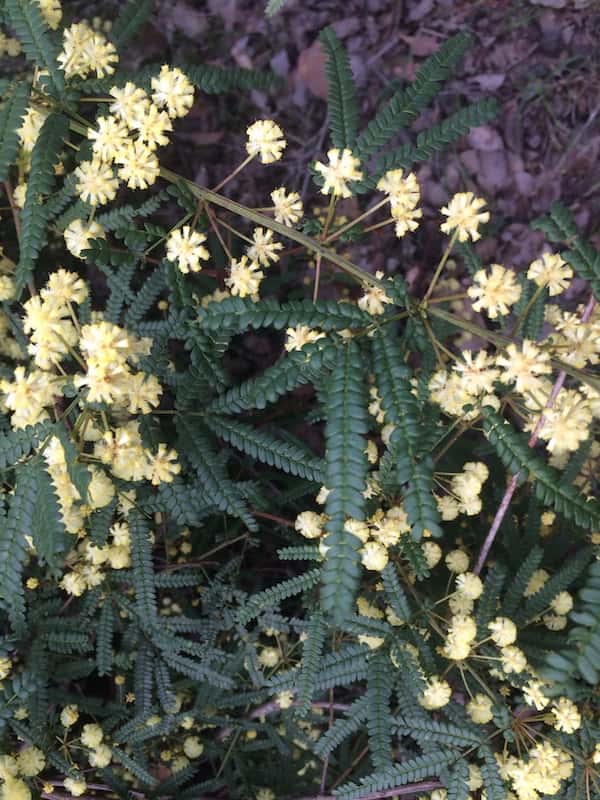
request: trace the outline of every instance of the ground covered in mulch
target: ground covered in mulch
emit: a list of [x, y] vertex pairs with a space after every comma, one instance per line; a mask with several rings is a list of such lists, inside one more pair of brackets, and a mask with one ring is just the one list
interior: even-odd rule
[[[324, 58], [316, 37], [325, 25], [332, 25], [348, 50], [361, 95], [361, 109], [364, 125], [383, 101], [413, 78], [421, 63], [455, 32], [469, 30], [475, 42], [456, 74], [409, 133], [400, 133], [396, 144], [407, 140], [456, 109], [491, 95], [501, 104], [498, 117], [416, 169], [422, 192], [425, 218], [417, 233], [398, 242], [389, 228], [378, 232], [351, 255], [369, 270], [401, 271], [413, 289], [424, 285], [440, 254], [439, 209], [455, 191], [472, 190], [487, 199], [493, 217], [492, 234], [478, 245], [482, 259], [522, 269], [538, 254], [544, 237], [527, 225], [558, 199], [570, 207], [589, 238], [600, 239], [600, 0], [288, 0], [282, 11], [270, 19], [264, 17], [264, 0], [178, 0], [156, 3], [153, 16], [128, 51], [125, 64], [133, 69], [155, 61], [188, 61], [275, 71], [282, 79], [282, 89], [272, 92], [251, 91], [243, 95], [200, 95], [191, 114], [177, 125], [172, 144], [163, 154], [173, 168], [207, 186], [216, 185], [244, 156], [245, 127], [256, 118], [273, 117], [284, 129], [289, 145], [282, 163], [266, 168], [254, 163], [226, 188], [226, 193], [251, 206], [269, 205], [268, 191], [282, 184], [301, 193], [308, 209], [322, 202], [306, 168], [311, 159], [322, 158], [328, 147]], [[117, 16], [118, 0], [64, 0], [65, 20], [101, 15], [104, 19]], [[564, 300], [577, 301], [582, 287], [576, 280]], [[356, 216], [360, 206], [353, 200], [346, 210]]]
[[[268, 20], [263, 14], [263, 3], [256, 0], [181, 0], [161, 4], [130, 56], [134, 65], [166, 57], [272, 70], [284, 79], [283, 89], [275, 93], [252, 92], [242, 98], [202, 96], [175, 136], [173, 158], [188, 175], [209, 186], [222, 178], [243, 155], [244, 127], [256, 117], [271, 116], [284, 127], [289, 144], [284, 163], [266, 175], [260, 165], [245, 172], [228, 190], [243, 202], [258, 206], [267, 204], [267, 191], [280, 181], [301, 193], [309, 206], [319, 200], [306, 168], [310, 160], [323, 155], [327, 148], [326, 89], [323, 56], [316, 38], [323, 27], [331, 23], [348, 50], [362, 97], [361, 109], [365, 123], [383, 100], [413, 77], [421, 62], [454, 32], [469, 30], [475, 41], [458, 72], [410, 132], [412, 136], [461, 106], [491, 95], [501, 104], [498, 117], [417, 169], [425, 206], [425, 220], [418, 234], [400, 245], [391, 238], [373, 237], [374, 248], [362, 265], [372, 269], [402, 270], [411, 283], [423, 281], [440, 251], [438, 210], [453, 192], [470, 189], [487, 199], [499, 231], [480, 244], [481, 257], [520, 268], [538, 255], [542, 237], [527, 224], [559, 199], [570, 207], [589, 237], [600, 237], [600, 24], [600, 4], [595, 0], [459, 0], [288, 0], [282, 12]], [[571, 292], [580, 293], [576, 281]]]

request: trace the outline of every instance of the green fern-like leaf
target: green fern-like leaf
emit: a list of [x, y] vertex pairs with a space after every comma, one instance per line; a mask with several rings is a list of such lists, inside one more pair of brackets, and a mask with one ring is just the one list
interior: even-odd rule
[[20, 460], [23, 456], [27, 455], [44, 441], [52, 429], [51, 423], [43, 421], [34, 425], [0, 434], [0, 471], [10, 467]]
[[31, 521], [30, 533], [35, 547], [40, 559], [54, 569], [58, 569], [61, 556], [68, 551], [70, 544], [63, 522], [57, 496], [48, 473], [40, 461], [37, 460], [29, 466], [35, 471], [36, 489], [37, 494], [35, 506]]
[[334, 796], [344, 800], [353, 800], [392, 788], [399, 788], [407, 784], [437, 776], [455, 757], [455, 752], [439, 748], [433, 753], [407, 759], [400, 764], [361, 779], [359, 784], [347, 783], [334, 791]]
[[166, 279], [164, 271], [160, 265], [146, 279], [130, 305], [125, 317], [125, 325], [129, 328], [134, 328], [137, 324], [151, 308], [158, 298], [161, 293], [166, 287]]
[[207, 425], [215, 434], [253, 458], [282, 470], [287, 473], [308, 479], [317, 483], [322, 483], [324, 469], [321, 460], [297, 445], [279, 439], [266, 430], [254, 428], [238, 421], [214, 415], [208, 415], [205, 419]]
[[44, 123], [34, 147], [31, 159], [31, 169], [22, 216], [22, 234], [20, 244], [20, 255], [15, 274], [16, 290], [20, 293], [32, 275], [38, 255], [48, 238], [48, 211], [44, 201], [45, 197], [50, 194], [55, 181], [54, 167], [58, 161], [69, 126], [67, 117], [57, 114], [51, 114]]
[[251, 597], [238, 614], [240, 624], [246, 624], [260, 613], [263, 609], [277, 606], [283, 600], [315, 587], [321, 576], [321, 568], [316, 568], [306, 573], [284, 581]]
[[483, 779], [486, 796], [490, 800], [506, 800], [506, 789], [500, 773], [498, 764], [491, 748], [484, 746], [480, 748], [480, 754], [483, 758], [483, 762], [480, 767]]
[[421, 67], [414, 81], [408, 88], [397, 91], [389, 101], [376, 115], [359, 138], [357, 144], [357, 153], [362, 162], [386, 145], [399, 131], [405, 128], [417, 119], [419, 115], [439, 91], [441, 84], [448, 79], [471, 43], [471, 37], [467, 34], [461, 33], [446, 41]]
[[122, 5], [122, 6], [110, 32], [110, 36], [118, 49], [122, 50], [124, 46], [137, 34], [152, 12], [154, 4], [154, 0], [130, 0]]
[[497, 115], [498, 109], [496, 101], [492, 98], [486, 98], [451, 115], [440, 123], [419, 134], [415, 145], [406, 144], [384, 156], [377, 164], [376, 176], [371, 183], [375, 184], [380, 176], [391, 170], [400, 168], [407, 169], [418, 162], [428, 160], [435, 153], [445, 150], [448, 145], [468, 133], [472, 128], [482, 125]]
[[426, 529], [434, 536], [441, 536], [440, 519], [433, 493], [433, 465], [426, 459], [421, 460], [420, 453], [421, 424], [418, 403], [412, 392], [411, 371], [403, 362], [401, 350], [392, 332], [387, 328], [376, 332], [372, 339], [373, 364], [378, 388], [381, 395], [386, 422], [395, 425], [390, 440], [390, 449], [396, 461], [397, 476], [400, 484], [408, 483], [404, 503], [414, 538], [419, 539]]
[[307, 716], [311, 703], [317, 674], [320, 669], [323, 649], [327, 627], [322, 613], [318, 610], [312, 614], [308, 627], [307, 638], [303, 647], [303, 657], [297, 680], [297, 700], [299, 704], [296, 713], [302, 717]]
[[534, 492], [541, 502], [547, 505], [551, 505], [566, 518], [587, 529], [593, 529], [600, 526], [600, 506], [595, 499], [587, 500], [571, 485], [561, 485], [561, 473], [548, 465], [528, 447], [526, 438], [517, 432], [490, 407], [484, 407], [483, 412], [485, 433], [506, 468], [514, 474], [518, 474], [523, 481], [529, 474], [534, 481]]
[[256, 302], [238, 297], [229, 297], [219, 302], [210, 303], [207, 308], [199, 311], [199, 321], [203, 329], [217, 332], [226, 328], [231, 336], [249, 329], [257, 329], [272, 327], [279, 330], [291, 326], [305, 325], [312, 329], [316, 328], [325, 331], [338, 331], [347, 328], [363, 328], [372, 324], [372, 317], [354, 304], [320, 300], [314, 303], [308, 300], [293, 301], [281, 304], [274, 297]]
[[507, 569], [501, 564], [495, 564], [488, 572], [484, 585], [484, 589], [477, 606], [476, 620], [479, 638], [483, 639], [489, 634], [487, 626], [490, 621], [497, 615], [498, 603], [505, 582], [507, 577]]
[[502, 614], [511, 618], [521, 603], [526, 588], [533, 574], [539, 567], [542, 561], [544, 553], [540, 547], [534, 547], [529, 553], [518, 569], [508, 587], [502, 602]]
[[432, 719], [424, 720], [420, 718], [404, 714], [394, 720], [394, 728], [397, 734], [404, 736], [409, 736], [419, 742], [431, 742], [450, 747], [470, 747], [481, 743], [481, 737], [473, 735], [471, 731], [453, 724]]
[[317, 546], [305, 545], [307, 546], [294, 546], [282, 548], [277, 551], [278, 557], [282, 560], [321, 560], [321, 555]]
[[469, 792], [469, 766], [467, 760], [461, 759], [456, 763], [453, 769], [449, 770], [449, 774], [445, 783], [447, 787], [447, 800], [468, 800], [471, 796]]
[[59, 68], [57, 60], [58, 51], [53, 37], [47, 27], [42, 16], [38, 3], [33, 0], [5, 0], [4, 6], [7, 20], [14, 30], [21, 43], [26, 57], [36, 66], [47, 71], [56, 91], [60, 94], [64, 93], [65, 85], [63, 74]]
[[188, 77], [200, 90], [209, 94], [218, 94], [240, 89], [247, 90], [266, 90], [275, 89], [281, 86], [281, 78], [273, 73], [233, 67], [222, 67], [214, 65], [197, 65], [181, 64], [180, 67]]
[[341, 149], [348, 148], [352, 150], [356, 141], [358, 126], [358, 107], [355, 84], [346, 51], [332, 28], [327, 26], [321, 33], [319, 38], [326, 55], [326, 71], [328, 83], [328, 101], [329, 123], [333, 147]]
[[365, 695], [352, 702], [346, 712], [344, 717], [338, 718], [330, 728], [323, 733], [314, 746], [314, 750], [317, 756], [324, 758], [340, 746], [341, 743], [350, 736], [361, 730], [367, 718], [367, 700]]
[[253, 409], [263, 409], [297, 387], [313, 381], [332, 368], [339, 358], [339, 347], [334, 344], [320, 340], [303, 347], [301, 352], [291, 353], [276, 364], [264, 370], [259, 376], [246, 380], [241, 384], [230, 389], [208, 405], [208, 411], [220, 414], [232, 414]]
[[514, 616], [514, 622], [521, 627], [525, 622], [536, 618], [549, 607], [551, 600], [562, 591], [570, 587], [575, 580], [582, 574], [590, 562], [592, 555], [591, 548], [583, 548], [569, 558], [565, 564], [546, 582], [542, 588], [529, 598], [518, 612]]
[[181, 442], [181, 450], [185, 453], [197, 475], [203, 488], [203, 501], [212, 503], [219, 509], [239, 518], [247, 525], [250, 530], [256, 531], [258, 527], [236, 485], [228, 476], [224, 467], [217, 457], [216, 445], [211, 434], [197, 424], [193, 424], [181, 415], [177, 420], [177, 426]]
[[387, 653], [376, 650], [369, 661], [366, 698], [367, 706], [367, 725], [371, 758], [375, 770], [384, 770], [392, 765], [391, 726], [390, 704], [393, 682], [393, 678]]
[[329, 517], [326, 527], [328, 534], [325, 540], [327, 550], [323, 573], [321, 600], [324, 610], [339, 623], [352, 613], [361, 569], [359, 554], [360, 540], [344, 528], [347, 518], [364, 519], [365, 502], [363, 493], [366, 487], [367, 465], [364, 437], [368, 429], [367, 400], [361, 352], [355, 342], [348, 342], [330, 376], [327, 391], [326, 458], [326, 485], [329, 490], [326, 503], [326, 512]]
[[387, 598], [393, 610], [398, 617], [406, 623], [410, 621], [412, 614], [408, 600], [398, 578], [396, 567], [389, 561], [382, 572], [382, 576]]
[[7, 612], [15, 631], [22, 631], [25, 624], [25, 606], [24, 593], [21, 577], [23, 567], [26, 557], [26, 547], [25, 534], [30, 530], [36, 506], [38, 485], [37, 480], [37, 472], [28, 465], [16, 467], [16, 485], [8, 513], [0, 519], [0, 602]]
[[133, 570], [137, 609], [140, 619], [144, 621], [145, 625], [151, 628], [157, 618], [156, 591], [154, 583], [154, 570], [152, 560], [152, 547], [150, 539], [150, 529], [146, 519], [138, 510], [132, 510], [128, 516], [128, 520], [130, 528], [132, 568]]
[[594, 561], [588, 568], [585, 584], [578, 594], [578, 601], [575, 611], [569, 616], [576, 624], [569, 634], [569, 648], [562, 648], [548, 654], [540, 672], [542, 676], [554, 682], [560, 692], [580, 692], [574, 678], [578, 673], [590, 686], [596, 686], [600, 678], [600, 561]]
[[102, 607], [98, 621], [98, 626], [96, 632], [96, 664], [99, 676], [109, 675], [112, 669], [113, 659], [112, 647], [115, 623], [115, 614], [112, 602], [107, 598]]
[[5, 181], [8, 177], [10, 167], [14, 164], [19, 146], [19, 136], [17, 131], [20, 126], [28, 104], [30, 87], [26, 81], [20, 81], [5, 98], [0, 111], [0, 181]]

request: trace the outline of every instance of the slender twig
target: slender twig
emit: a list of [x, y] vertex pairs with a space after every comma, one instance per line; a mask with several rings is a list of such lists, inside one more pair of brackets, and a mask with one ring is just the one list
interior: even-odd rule
[[[480, 552], [476, 566], [474, 570], [475, 574], [479, 574], [482, 570], [499, 529], [508, 510], [519, 480], [519, 473], [516, 473], [510, 480]], [[546, 420], [545, 412], [552, 408], [564, 384], [567, 374], [566, 370], [561, 370], [557, 377], [545, 407], [537, 421], [528, 441], [528, 447], [533, 448], [537, 442], [541, 430]], [[592, 314], [595, 304], [595, 298], [591, 296], [585, 308], [581, 318], [582, 323], [588, 322]]]

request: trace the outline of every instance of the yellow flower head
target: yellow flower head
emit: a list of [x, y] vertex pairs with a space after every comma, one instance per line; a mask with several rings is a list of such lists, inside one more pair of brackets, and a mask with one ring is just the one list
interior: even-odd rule
[[361, 550], [361, 560], [366, 569], [379, 572], [383, 570], [387, 564], [389, 559], [387, 549], [381, 544], [377, 542], [368, 541]]
[[230, 267], [230, 275], [225, 281], [231, 292], [234, 296], [258, 298], [258, 293], [261, 281], [264, 277], [264, 273], [259, 269], [259, 265], [253, 261], [249, 261], [248, 256], [243, 256], [238, 260], [232, 260]]
[[479, 225], [489, 222], [490, 212], [480, 210], [485, 204], [485, 200], [475, 197], [472, 192], [456, 193], [447, 205], [441, 209], [442, 214], [448, 217], [447, 221], [440, 226], [443, 233], [449, 234], [456, 230], [458, 241], [466, 242], [469, 238], [476, 242], [481, 236], [478, 231]]
[[327, 154], [329, 161], [328, 165], [318, 161], [314, 168], [324, 177], [324, 183], [320, 193], [327, 194], [332, 193], [344, 198], [352, 197], [352, 192], [348, 185], [348, 181], [359, 180], [363, 177], [359, 159], [353, 155], [350, 149], [341, 150], [334, 148], [329, 150]]
[[279, 259], [278, 251], [283, 250], [283, 245], [279, 242], [273, 241], [273, 231], [260, 227], [256, 227], [253, 232], [253, 244], [247, 248], [248, 258], [264, 267], [268, 267], [271, 262], [277, 262]]
[[562, 293], [568, 287], [573, 276], [573, 271], [571, 267], [566, 264], [559, 254], [544, 253], [541, 259], [536, 260], [531, 263], [527, 273], [527, 277], [541, 287], [546, 286], [550, 296], [555, 296]]
[[325, 337], [324, 333], [313, 330], [304, 325], [299, 325], [294, 328], [288, 328], [286, 331], [286, 341], [284, 346], [286, 351], [289, 352], [300, 350], [307, 344], [318, 340]]
[[269, 164], [281, 159], [286, 143], [282, 129], [272, 120], [258, 120], [248, 127], [246, 131], [247, 135], [246, 150], [250, 156], [259, 155], [262, 164]]
[[93, 160], [81, 163], [75, 170], [74, 174], [77, 179], [76, 190], [83, 201], [93, 206], [102, 205], [114, 199], [118, 186], [118, 180], [114, 177], [113, 170], [111, 166], [98, 160]]
[[194, 86], [180, 69], [162, 65], [159, 76], [152, 79], [151, 84], [153, 91], [152, 97], [156, 105], [160, 108], [165, 107], [170, 118], [183, 117], [188, 113], [194, 103]]
[[289, 226], [293, 226], [300, 220], [303, 215], [303, 205], [299, 194], [295, 192], [286, 193], [285, 187], [281, 187], [272, 191], [270, 196], [274, 206], [274, 216], [276, 221]]
[[132, 189], [146, 189], [156, 181], [160, 171], [158, 159], [155, 152], [143, 142], [139, 140], [134, 142], [130, 141], [127, 147], [120, 151], [115, 160], [121, 165], [118, 174], [121, 179], [126, 182], [128, 187]]
[[474, 276], [474, 285], [468, 288], [467, 293], [473, 301], [473, 307], [475, 311], [485, 310], [489, 317], [494, 319], [499, 315], [507, 315], [510, 311], [510, 307], [519, 300], [521, 293], [521, 286], [517, 283], [515, 274], [512, 270], [508, 270], [498, 264], [492, 264], [489, 273], [482, 269], [477, 271]]
[[209, 252], [203, 245], [207, 238], [206, 235], [194, 230], [188, 225], [184, 226], [173, 231], [169, 235], [167, 241], [167, 258], [171, 261], [175, 262], [182, 273], [186, 274], [190, 271], [198, 273], [201, 269], [200, 260], [208, 260], [210, 256]]
[[436, 676], [432, 676], [427, 682], [427, 686], [419, 699], [419, 704], [428, 710], [435, 710], [444, 707], [450, 700], [452, 692], [450, 685], [446, 681], [441, 679]]

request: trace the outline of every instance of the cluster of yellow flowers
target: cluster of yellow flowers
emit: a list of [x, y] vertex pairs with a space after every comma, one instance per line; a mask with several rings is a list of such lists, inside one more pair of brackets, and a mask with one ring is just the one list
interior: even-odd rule
[[[68, 704], [61, 709], [59, 719], [65, 733], [64, 746], [69, 749], [69, 756], [74, 768], [73, 772], [62, 780], [61, 784], [71, 797], [82, 797], [89, 788], [81, 767], [74, 760], [75, 755], [82, 755], [90, 767], [101, 769], [109, 766], [113, 760], [113, 752], [111, 746], [107, 744], [105, 732], [99, 724], [94, 722], [84, 723], [77, 734], [74, 729], [80, 721], [80, 710], [76, 704]], [[43, 752], [35, 746], [25, 745], [16, 755], [0, 754], [0, 796], [5, 800], [32, 800], [32, 793], [29, 785], [24, 779], [36, 778], [37, 787], [48, 796], [54, 793], [56, 783], [44, 782], [41, 775], [46, 766], [46, 760]], [[184, 715], [178, 725], [184, 733], [181, 742], [171, 742], [168, 749], [163, 749], [160, 754], [161, 761], [168, 764], [175, 774], [190, 765], [192, 760], [200, 758], [204, 751], [204, 746], [199, 737], [190, 733], [195, 728], [200, 731], [192, 715]], [[178, 714], [188, 699], [184, 694], [178, 693], [168, 714]], [[151, 727], [161, 723], [161, 717], [155, 715], [147, 718], [144, 725]], [[125, 771], [124, 777], [132, 782], [133, 777]]]
[[417, 229], [419, 223], [416, 221], [422, 218], [423, 211], [417, 207], [420, 199], [420, 187], [413, 172], [405, 176], [402, 169], [395, 169], [387, 172], [378, 182], [377, 188], [388, 196], [392, 216], [396, 222], [395, 232], [399, 238]]
[[[95, 128], [89, 128], [88, 137], [93, 143], [94, 158], [90, 161], [82, 162], [75, 171], [77, 181], [76, 188], [82, 200], [94, 206], [105, 204], [115, 198], [120, 178], [130, 189], [145, 189], [156, 181], [160, 171], [156, 150], [169, 142], [169, 133], [173, 130], [172, 119], [184, 116], [189, 112], [194, 100], [194, 87], [181, 70], [163, 65], [158, 76], [151, 79], [152, 93], [149, 97], [145, 90], [128, 81], [122, 88], [115, 86], [111, 88], [109, 94], [113, 99], [109, 106], [110, 114], [97, 119]], [[116, 177], [114, 169], [115, 164], [119, 166]]]
[[41, 773], [46, 765], [44, 753], [35, 746], [27, 745], [14, 756], [7, 754], [0, 755], [0, 777], [3, 781], [2, 790], [2, 797], [8, 800], [31, 800], [32, 796], [28, 784], [22, 779], [35, 777]]
[[[348, 518], [345, 523], [345, 530], [350, 534], [356, 537], [363, 545], [360, 551], [362, 562], [366, 569], [381, 572], [389, 561], [388, 549], [399, 543], [401, 536], [410, 531], [406, 514], [402, 506], [394, 506], [386, 511], [379, 509], [365, 521]], [[326, 525], [328, 518], [326, 514], [321, 514], [311, 511], [304, 511], [299, 514], [295, 521], [295, 529], [303, 536], [308, 539], [323, 539], [327, 536]], [[328, 548], [324, 541], [320, 541], [319, 547], [321, 553], [324, 557]], [[327, 493], [326, 489], [321, 491], [321, 498]]]
[[[137, 338], [119, 326], [102, 320], [99, 312], [94, 312], [95, 321], [84, 325], [79, 323], [74, 307], [86, 300], [88, 290], [82, 279], [74, 273], [60, 268], [51, 274], [42, 290], [24, 303], [23, 327], [30, 340], [28, 347], [34, 366], [28, 370], [22, 366], [15, 367], [12, 379], [0, 381], [2, 409], [10, 411], [12, 428], [23, 428], [51, 418], [51, 412], [56, 418], [65, 393], [70, 386], [78, 390], [80, 414], [73, 431], [82, 449], [89, 443], [94, 446], [91, 458], [106, 466], [115, 477], [131, 481], [149, 480], [153, 485], [170, 481], [180, 470], [176, 453], [160, 443], [155, 453], [143, 447], [137, 415], [148, 413], [159, 404], [162, 388], [156, 376], [135, 368], [142, 356], [150, 352], [151, 340]], [[59, 500], [63, 520], [67, 531], [83, 536], [85, 518], [95, 509], [106, 506], [116, 493], [112, 481], [100, 467], [92, 468], [87, 497], [82, 497], [70, 479], [64, 449], [59, 439], [55, 435], [46, 443], [43, 454]], [[94, 410], [99, 402], [105, 404], [121, 419], [128, 414], [134, 417], [111, 429], [102, 411]], [[112, 549], [105, 559], [116, 569], [128, 565], [128, 558], [124, 552]], [[114, 547], [127, 546], [127, 541], [114, 541]], [[75, 363], [81, 371], [71, 370]]]
[[481, 462], [467, 462], [463, 468], [463, 472], [453, 476], [450, 482], [450, 493], [437, 498], [437, 504], [443, 520], [448, 521], [454, 520], [462, 513], [471, 516], [479, 514], [482, 508], [482, 502], [480, 496], [482, 486], [489, 476], [489, 469]]
[[[67, 78], [77, 76], [86, 79], [91, 71], [95, 71], [98, 78], [113, 74], [118, 60], [118, 56], [115, 46], [103, 34], [96, 30], [87, 23], [82, 21], [71, 25], [63, 30], [63, 49], [59, 54], [57, 59]], [[58, 28], [59, 16], [56, 26]]]

